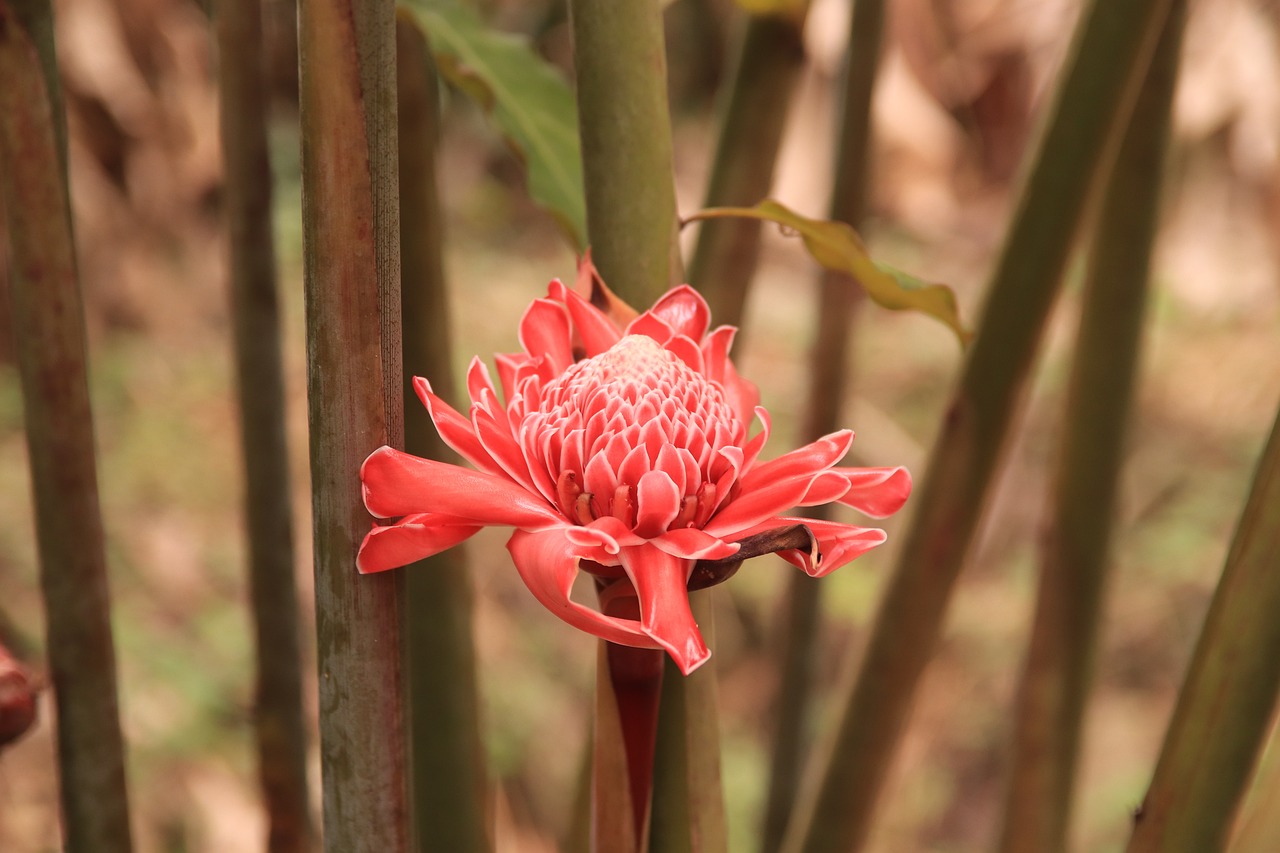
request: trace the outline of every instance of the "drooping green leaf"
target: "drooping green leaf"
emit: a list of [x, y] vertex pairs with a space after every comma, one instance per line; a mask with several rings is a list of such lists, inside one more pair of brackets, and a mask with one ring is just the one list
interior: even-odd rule
[[859, 282], [873, 301], [890, 310], [915, 310], [933, 317], [953, 330], [964, 346], [973, 335], [961, 322], [955, 295], [948, 286], [927, 282], [872, 260], [856, 231], [845, 222], [810, 219], [798, 214], [776, 201], [766, 200], [750, 208], [708, 208], [687, 217], [685, 222], [716, 218], [743, 217], [773, 222], [800, 236], [811, 256], [824, 267], [850, 274]]
[[472, 10], [449, 3], [434, 3], [429, 0], [406, 0], [404, 7], [427, 34], [440, 71], [449, 82], [480, 103], [526, 166], [529, 194], [555, 218], [577, 250], [585, 247], [585, 206], [575, 98], [566, 80], [519, 36], [490, 29]]

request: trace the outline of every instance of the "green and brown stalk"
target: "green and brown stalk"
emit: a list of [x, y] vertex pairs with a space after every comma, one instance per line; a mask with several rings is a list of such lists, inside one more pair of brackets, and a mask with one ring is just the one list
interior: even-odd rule
[[299, 11], [300, 95], [302, 114], [303, 227], [309, 417], [325, 848], [336, 853], [400, 853], [409, 849], [403, 716], [401, 602], [402, 572], [360, 577], [355, 570], [355, 551], [372, 522], [362, 503], [358, 472], [365, 457], [382, 444], [400, 445], [403, 431], [400, 319], [400, 262], [394, 8], [383, 0], [302, 0]]
[[294, 543], [285, 413], [279, 306], [272, 226], [272, 182], [267, 135], [268, 93], [263, 52], [262, 10], [257, 0], [219, 0], [216, 17], [221, 133], [226, 173], [226, 200], [231, 258], [231, 303], [240, 433], [245, 475], [245, 519], [249, 550], [249, 573], [256, 656], [255, 723], [260, 778], [268, 820], [268, 850], [281, 853], [311, 850], [312, 834], [306, 770], [307, 740], [303, 717], [298, 602], [294, 573]]
[[128, 853], [132, 847], [102, 520], [99, 502], [93, 422], [90, 405], [84, 319], [67, 186], [65, 117], [54, 57], [52, 8], [46, 0], [0, 0], [0, 184], [9, 235], [13, 318], [34, 497], [41, 584], [45, 602], [47, 650], [54, 691], [64, 844], [68, 853]]
[[[489, 850], [487, 788], [472, 627], [472, 591], [465, 548], [454, 548], [417, 563], [405, 574], [409, 728], [412, 779], [411, 792], [416, 847], [473, 853]], [[422, 31], [406, 16], [397, 16], [397, 39], [402, 287], [401, 300], [404, 326], [412, 331], [403, 340], [405, 427], [405, 450], [432, 459], [453, 459], [409, 383], [414, 375], [431, 377], [436, 392], [448, 399], [455, 398], [443, 257], [443, 223], [436, 180], [439, 133], [439, 86], [435, 65]]]
[[1126, 429], [1135, 380], [1168, 137], [1172, 96], [1176, 77], [1186, 3], [1175, 0], [1107, 185], [1091, 251], [1065, 413], [1066, 427], [1059, 454], [1048, 526], [1042, 539], [1040, 582], [1032, 633], [1019, 696], [1001, 847], [1005, 853], [1050, 853], [1066, 850], [1078, 754], [1109, 559], [1109, 545]]
[[975, 531], [1071, 249], [1093, 187], [1107, 173], [1119, 127], [1124, 127], [1170, 3], [1164, 0], [1117, 4], [1096, 0], [1085, 9], [1069, 62], [990, 285], [985, 311], [920, 487], [913, 496], [914, 512], [841, 719], [827, 754], [827, 765], [813, 799], [806, 804], [785, 849], [799, 853], [843, 853], [860, 848], [868, 836], [877, 799], [910, 711], [917, 685], [938, 639], [945, 609]]

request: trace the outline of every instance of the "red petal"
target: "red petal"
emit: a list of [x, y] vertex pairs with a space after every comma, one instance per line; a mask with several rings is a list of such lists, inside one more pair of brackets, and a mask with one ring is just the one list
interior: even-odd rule
[[636, 310], [616, 296], [607, 286], [593, 264], [589, 247], [579, 259], [574, 289], [607, 317], [620, 329], [637, 316]]
[[740, 419], [745, 423], [750, 421], [752, 411], [757, 407], [760, 401], [760, 393], [755, 384], [739, 376], [732, 362], [726, 360], [723, 384], [726, 390], [728, 404], [738, 413]]
[[637, 485], [637, 516], [635, 528], [636, 534], [647, 539], [661, 535], [680, 512], [682, 495], [669, 475], [661, 471], [650, 471], [639, 478]]
[[445, 513], [483, 524], [507, 524], [534, 530], [565, 523], [565, 519], [541, 497], [502, 477], [418, 457], [385, 446], [371, 453], [361, 468], [365, 505], [373, 515], [386, 518], [428, 512]]
[[571, 291], [565, 294], [565, 301], [575, 329], [579, 335], [587, 357], [598, 355], [610, 349], [622, 337], [617, 327], [601, 312], [580, 295]]
[[853, 439], [853, 433], [848, 430], [842, 430], [823, 437], [807, 445], [784, 454], [773, 460], [754, 466], [750, 472], [742, 478], [742, 489], [746, 491], [758, 488], [778, 479], [811, 475], [831, 467], [847, 453]]
[[481, 526], [455, 516], [427, 513], [422, 513], [406, 517], [394, 525], [374, 527], [362, 542], [355, 562], [360, 573], [372, 573], [400, 567], [439, 553], [462, 542], [479, 530]]
[[466, 377], [468, 395], [473, 402], [479, 403], [484, 400], [486, 390], [496, 403], [497, 393], [484, 362], [478, 357], [474, 357], [469, 365]]
[[675, 332], [699, 342], [706, 333], [710, 319], [710, 310], [706, 302], [699, 293], [686, 283], [671, 290], [659, 299], [649, 312], [665, 321]]
[[461, 456], [476, 467], [489, 473], [497, 474], [501, 469], [490, 457], [476, 437], [472, 423], [450, 406], [441, 398], [434, 394], [428, 381], [421, 377], [414, 377], [413, 382], [414, 389], [426, 408], [439, 434], [446, 444]]
[[621, 562], [636, 590], [641, 610], [641, 623], [646, 634], [668, 651], [683, 673], [687, 675], [708, 659], [710, 655], [689, 607], [687, 583], [692, 561], [673, 556], [649, 545], [622, 549]]
[[565, 306], [551, 300], [543, 298], [534, 300], [527, 309], [520, 323], [518, 338], [525, 351], [534, 356], [546, 356], [555, 374], [561, 373], [573, 363], [570, 321]]
[[832, 470], [848, 479], [850, 490], [838, 501], [874, 518], [884, 518], [897, 512], [904, 504], [910, 495], [912, 486], [911, 476], [905, 467], [889, 468], [838, 468]]
[[493, 356], [502, 387], [504, 400], [510, 401], [515, 395], [518, 389], [519, 379], [519, 369], [531, 361], [532, 357], [525, 353], [516, 353], [510, 354], [500, 353]]
[[650, 540], [653, 545], [674, 556], [692, 560], [704, 559], [709, 560], [726, 559], [735, 555], [740, 548], [737, 544], [724, 541], [696, 528], [682, 528], [668, 531], [656, 538]]
[[496, 417], [488, 411], [476, 406], [472, 411], [472, 420], [476, 435], [489, 457], [500, 466], [510, 478], [530, 492], [537, 492], [530, 474], [527, 461], [517, 440], [511, 435], [509, 421], [504, 417]]
[[779, 551], [779, 555], [811, 576], [823, 577], [887, 540], [885, 532], [877, 528], [865, 528], [838, 522], [800, 517], [777, 516], [766, 520], [736, 535], [743, 538], [775, 528], [798, 524], [808, 527], [817, 541], [820, 558], [817, 564], [813, 562], [809, 553], [796, 550]]
[[704, 373], [704, 362], [702, 352], [698, 345], [690, 338], [681, 335], [677, 335], [665, 342], [664, 348], [678, 358], [692, 370], [698, 373]]
[[578, 548], [566, 538], [563, 528], [536, 532], [516, 531], [507, 544], [517, 570], [532, 593], [551, 612], [572, 626], [606, 640], [624, 645], [642, 648], [658, 648], [659, 644], [645, 632], [638, 621], [607, 616], [571, 600], [570, 591], [578, 571], [579, 555]]
[[734, 326], [721, 326], [714, 330], [701, 344], [704, 358], [705, 374], [715, 381], [725, 384], [725, 379], [727, 372], [726, 367], [729, 363], [728, 354], [737, 330]]
[[784, 557], [813, 577], [823, 577], [886, 541], [887, 537], [883, 530], [876, 528], [865, 528], [822, 520], [795, 518], [780, 521], [805, 524], [812, 530], [818, 542], [820, 560], [815, 566], [809, 562], [809, 555], [798, 552], [783, 553]]
[[793, 477], [769, 482], [751, 490], [744, 488], [738, 497], [721, 508], [704, 527], [705, 531], [714, 536], [726, 538], [758, 524], [763, 520], [799, 505], [808, 491], [812, 477]]

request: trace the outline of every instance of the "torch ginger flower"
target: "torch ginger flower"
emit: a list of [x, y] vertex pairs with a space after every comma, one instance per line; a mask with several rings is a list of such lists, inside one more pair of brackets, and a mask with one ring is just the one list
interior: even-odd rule
[[[482, 361], [473, 359], [466, 379], [472, 407], [468, 419], [435, 395], [425, 378], [413, 381], [443, 440], [477, 470], [413, 456], [385, 446], [372, 453], [361, 468], [365, 505], [374, 516], [401, 520], [373, 528], [360, 548], [356, 566], [365, 573], [395, 568], [445, 550], [490, 524], [516, 527], [507, 545], [520, 576], [538, 600], [564, 621], [603, 639], [628, 646], [665, 649], [687, 675], [710, 656], [690, 610], [687, 591], [726, 579], [745, 558], [774, 551], [812, 576], [823, 576], [884, 541], [883, 530], [784, 515], [791, 508], [840, 502], [875, 518], [899, 510], [911, 490], [905, 468], [837, 468], [854, 435], [843, 429], [765, 463], [757, 460], [771, 429], [754, 385], [738, 376], [727, 355], [736, 329], [724, 325], [708, 333], [709, 308], [688, 285], [671, 290], [646, 312], [635, 317], [596, 280], [591, 301], [553, 280], [547, 298], [532, 302], [518, 329], [524, 352], [496, 357], [504, 406]], [[640, 620], [612, 617], [571, 599], [570, 590], [579, 569], [594, 574], [610, 596], [620, 593], [638, 598]], [[747, 432], [754, 415], [762, 427], [753, 437]]]

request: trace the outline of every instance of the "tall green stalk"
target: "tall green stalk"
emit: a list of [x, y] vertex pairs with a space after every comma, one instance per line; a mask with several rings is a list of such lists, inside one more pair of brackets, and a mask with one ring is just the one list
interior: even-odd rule
[[[658, 734], [654, 760], [654, 780], [650, 848], [653, 853], [728, 853], [721, 775], [718, 702], [714, 669], [709, 662], [689, 676], [683, 676], [673, 661], [666, 658], [658, 717]], [[713, 600], [709, 589], [689, 594], [693, 612], [707, 642], [714, 642]]]
[[216, 17], [222, 143], [226, 167], [226, 198], [231, 257], [231, 300], [246, 490], [245, 507], [256, 658], [255, 723], [260, 778], [268, 821], [268, 850], [291, 853], [311, 849], [312, 833], [308, 793], [297, 592], [294, 577], [294, 546], [277, 287], [272, 226], [272, 184], [267, 135], [268, 92], [263, 54], [262, 11], [257, 0], [219, 0]]
[[[736, 41], [736, 52], [730, 84], [720, 110], [719, 133], [703, 207], [755, 205], [769, 194], [795, 83], [804, 62], [803, 29], [807, 5], [798, 9], [772, 14], [742, 14]], [[706, 297], [716, 322], [741, 327], [747, 294], [758, 263], [761, 222], [742, 218], [703, 221], [687, 277]]]
[[[604, 279], [620, 297], [643, 310], [683, 276], [676, 238], [676, 217], [661, 10], [658, 0], [618, 3], [607, 0], [572, 0], [570, 6], [589, 236], [594, 258]], [[687, 678], [665, 661], [660, 716], [684, 722], [675, 726], [659, 722], [654, 755], [682, 755], [683, 761], [654, 761], [654, 812], [649, 843], [651, 851], [688, 850], [711, 853], [723, 850], [724, 822], [720, 788], [718, 722], [714, 706], [715, 674], [710, 662]], [[594, 850], [611, 851], [608, 821], [601, 820], [603, 806], [609, 806], [608, 815], [626, 814], [631, 803], [603, 802], [601, 797], [616, 798], [618, 785], [600, 775], [601, 768], [611, 769], [617, 782], [617, 745], [605, 738], [619, 736], [611, 721], [598, 719], [594, 740], [597, 757], [593, 821]], [[705, 626], [709, 619], [709, 591], [691, 593], [691, 605]], [[697, 794], [698, 803], [670, 810], [668, 794], [679, 791]], [[615, 680], [601, 673], [596, 690], [610, 690]], [[597, 697], [597, 708], [609, 708], [608, 697]], [[628, 756], [638, 754], [629, 745]]]
[[41, 584], [46, 608], [47, 649], [54, 689], [64, 840], [68, 853], [126, 853], [132, 848], [102, 524], [99, 502], [84, 323], [66, 177], [65, 119], [54, 57], [52, 8], [46, 0], [0, 0], [0, 182], [9, 233], [13, 318], [34, 497]]
[[1175, 0], [1132, 116], [1105, 194], [1091, 254], [1065, 415], [1066, 429], [1058, 461], [1050, 520], [1042, 541], [1041, 572], [1035, 619], [1019, 697], [1001, 848], [1006, 853], [1052, 853], [1066, 849], [1083, 715], [1091, 680], [1125, 432], [1137, 367], [1153, 240], [1157, 229], [1160, 194], [1186, 2]]
[[[821, 614], [821, 588], [815, 580], [799, 572], [789, 575], [787, 628], [782, 655], [775, 731], [760, 853], [774, 853], [781, 848], [794, 809], [806, 753], [805, 732], [810, 715], [813, 668], [819, 645]], [[828, 217], [860, 228], [868, 204], [871, 131], [871, 99], [880, 58], [884, 21], [884, 0], [857, 0], [852, 11], [841, 93], [839, 134], [835, 154], [835, 172]], [[803, 429], [807, 441], [837, 430], [849, 380], [850, 329], [863, 295], [849, 275], [825, 268], [821, 273], [816, 338], [810, 355], [808, 400]], [[814, 508], [815, 517], [825, 516], [824, 507]]]
[[682, 277], [682, 268], [676, 240], [677, 222], [672, 160], [672, 148], [666, 88], [667, 69], [659, 0], [634, 0], [625, 4], [603, 0], [571, 0], [570, 8], [589, 239], [595, 264], [612, 291], [642, 311]]
[[1261, 460], [1167, 732], [1154, 777], [1135, 822], [1127, 853], [1188, 853], [1223, 849], [1240, 799], [1262, 751], [1280, 691], [1280, 572], [1276, 572], [1276, 555], [1280, 553], [1280, 417], [1278, 413]]
[[315, 560], [320, 723], [325, 847], [336, 853], [399, 853], [409, 848], [401, 674], [400, 572], [358, 576], [354, 556], [372, 521], [362, 505], [358, 473], [365, 456], [382, 444], [400, 445], [403, 429], [400, 321], [400, 259], [394, 27], [394, 6], [383, 0], [302, 0], [299, 12], [300, 96], [302, 111], [303, 221], [313, 525]]
[[811, 853], [857, 850], [867, 839], [876, 800], [910, 710], [918, 682], [937, 642], [945, 607], [975, 531], [1011, 423], [1092, 187], [1107, 169], [1116, 129], [1126, 120], [1168, 8], [1168, 0], [1151, 0], [1122, 4], [1096, 0], [1085, 10], [1069, 63], [992, 280], [982, 321], [950, 404], [925, 477], [913, 499], [915, 515], [907, 531], [855, 681], [833, 739], [820, 785], [794, 828], [786, 849]]
[[1261, 756], [1248, 797], [1243, 804], [1228, 850], [1232, 853], [1270, 853], [1276, 838], [1280, 838], [1280, 810], [1275, 809], [1275, 803], [1280, 801], [1280, 737], [1280, 726], [1273, 720], [1270, 742]]
[[[417, 848], [476, 853], [492, 848], [487, 829], [487, 788], [472, 627], [472, 593], [465, 548], [457, 547], [417, 563], [406, 572], [406, 629], [412, 781], [411, 794]], [[426, 40], [415, 24], [402, 16], [397, 22], [402, 293], [403, 343], [406, 451], [433, 459], [450, 459], [454, 455], [441, 440], [411, 386], [411, 375], [430, 377], [436, 392], [448, 399], [455, 398], [443, 259], [443, 224], [436, 179], [439, 126], [439, 81]]]

